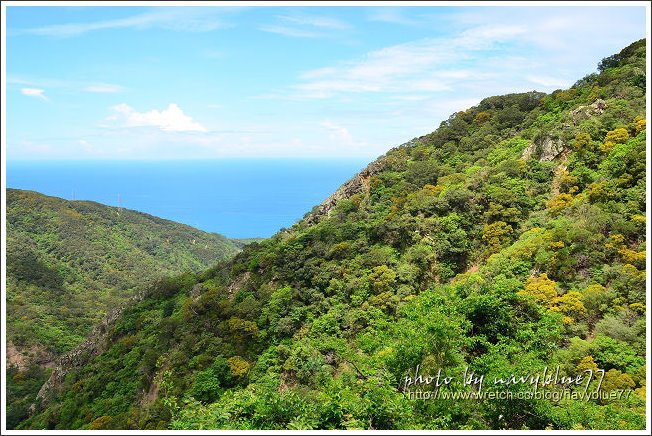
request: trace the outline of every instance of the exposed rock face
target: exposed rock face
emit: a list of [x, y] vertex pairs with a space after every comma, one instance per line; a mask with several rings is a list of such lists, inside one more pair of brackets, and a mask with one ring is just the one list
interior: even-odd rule
[[206, 289], [206, 287], [202, 284], [204, 283], [196, 283], [192, 288], [190, 292], [190, 296], [194, 299], [200, 296]]
[[565, 149], [565, 144], [561, 138], [555, 138], [547, 137], [542, 140], [540, 145], [532, 143], [522, 152], [521, 159], [528, 161], [534, 155], [540, 162], [551, 161], [561, 154]]
[[532, 143], [524, 150], [523, 151], [521, 157], [522, 160], [527, 161], [529, 160], [536, 150], [536, 144]]
[[580, 106], [575, 109], [571, 111], [571, 116], [575, 125], [580, 121], [603, 113], [607, 107], [607, 103], [602, 99], [598, 99], [590, 105], [586, 106]]
[[238, 292], [243, 285], [247, 283], [251, 275], [252, 274], [248, 271], [238, 276], [235, 280], [228, 285], [228, 293], [229, 299], [232, 299], [236, 292]]
[[[106, 351], [108, 342], [108, 334], [115, 322], [126, 308], [130, 306], [138, 303], [151, 293], [152, 288], [148, 287], [140, 291], [132, 297], [126, 302], [112, 310], [92, 331], [88, 338], [74, 349], [60, 357], [56, 362], [50, 377], [42, 386], [37, 395], [37, 403], [43, 405], [48, 402], [49, 393], [61, 385], [69, 371], [73, 368], [82, 366], [87, 363], [90, 358]], [[32, 413], [36, 408], [37, 404], [33, 404], [31, 408]]]
[[[566, 145], [561, 138], [546, 137], [541, 141], [540, 145], [533, 143], [526, 148], [521, 155], [521, 159], [527, 160], [534, 156], [541, 162], [552, 161], [565, 151]], [[603, 99], [598, 99], [590, 105], [580, 106], [570, 112], [573, 125], [577, 125], [578, 122], [604, 113], [607, 107], [607, 103]], [[570, 123], [563, 126], [570, 128]]]
[[21, 371], [28, 369], [31, 364], [37, 364], [46, 368], [53, 368], [56, 356], [41, 346], [35, 344], [27, 348], [21, 347], [17, 347], [12, 341], [8, 340], [6, 347], [6, 359], [7, 367], [16, 366]]
[[542, 151], [538, 159], [543, 162], [546, 161], [551, 161], [559, 155], [564, 151], [565, 145], [561, 138], [553, 139], [548, 137], [543, 140], [541, 147]]
[[[322, 216], [327, 216], [330, 212], [340, 200], [349, 198], [356, 194], [365, 193], [369, 190], [369, 179], [383, 170], [383, 162], [385, 155], [383, 155], [370, 164], [350, 180], [344, 184], [325, 200], [304, 217], [305, 223], [310, 224], [317, 223]], [[396, 148], [410, 147], [414, 146], [417, 142], [419, 138], [414, 138]]]
[[[53, 370], [49, 378], [43, 385], [37, 395], [37, 403], [31, 406], [32, 413], [39, 407], [44, 406], [49, 400], [49, 393], [61, 386], [66, 376], [71, 369], [83, 366], [93, 357], [105, 352], [110, 344], [109, 335], [115, 322], [127, 308], [144, 300], [155, 287], [149, 287], [140, 291], [129, 300], [111, 311], [93, 330], [87, 339], [74, 349], [60, 357], [53, 366]], [[228, 286], [229, 297], [231, 298], [250, 277], [250, 272], [245, 272]], [[206, 289], [203, 284], [196, 284], [189, 293], [195, 298], [202, 294]], [[147, 396], [156, 396], [158, 388], [151, 387], [143, 401], [148, 401]]]
[[307, 224], [312, 224], [317, 222], [323, 216], [327, 216], [330, 212], [340, 200], [348, 198], [356, 194], [367, 192], [369, 188], [369, 179], [374, 175], [380, 172], [382, 168], [382, 164], [377, 159], [350, 180], [344, 184], [318, 206], [313, 209], [304, 219]]

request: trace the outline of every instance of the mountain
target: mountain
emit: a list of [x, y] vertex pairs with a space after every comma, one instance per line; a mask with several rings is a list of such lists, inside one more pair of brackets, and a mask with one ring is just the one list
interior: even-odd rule
[[636, 429], [645, 428], [645, 244], [646, 78], [645, 39], [600, 62], [598, 72], [582, 78], [572, 88], [547, 94], [536, 92], [489, 97], [470, 109], [454, 114], [433, 132], [388, 151], [293, 226], [264, 241], [247, 245], [237, 256], [194, 276], [187, 275], [143, 290], [143, 297], [88, 340], [87, 346], [60, 361], [40, 393], [35, 413], [18, 428], [153, 429]]
[[[217, 262], [233, 256], [240, 250], [239, 246], [221, 235], [209, 233], [142, 213], [86, 201], [69, 201], [29, 191], [6, 189], [7, 219], [7, 344], [8, 366], [16, 366], [11, 371], [21, 380], [25, 378], [24, 371], [31, 370], [30, 383], [39, 378], [41, 385], [46, 372], [41, 368], [28, 369], [33, 362], [51, 368], [56, 357], [78, 346], [104, 316], [124, 303], [149, 281], [189, 271], [200, 271]], [[30, 390], [35, 394], [40, 386]]]

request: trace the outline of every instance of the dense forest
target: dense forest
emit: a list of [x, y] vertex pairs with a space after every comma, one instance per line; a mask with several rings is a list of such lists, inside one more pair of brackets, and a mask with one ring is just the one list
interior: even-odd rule
[[68, 201], [30, 191], [8, 189], [6, 193], [7, 219], [7, 328], [9, 424], [24, 416], [57, 357], [79, 345], [91, 333], [91, 328], [110, 312], [116, 310], [151, 280], [188, 271], [201, 271], [218, 261], [231, 257], [239, 251], [240, 244], [217, 234], [206, 233], [193, 228], [138, 212], [85, 201]]
[[[34, 414], [18, 426], [27, 429], [641, 429], [645, 428], [645, 314], [646, 78], [645, 39], [600, 62], [598, 72], [584, 77], [568, 89], [547, 94], [536, 92], [489, 97], [470, 109], [454, 114], [433, 132], [390, 150], [292, 227], [263, 242], [247, 245], [236, 257], [197, 274], [183, 274], [148, 288], [146, 297], [123, 312], [98, 340], [102, 351], [85, 355], [83, 363], [61, 370], [44, 391]], [[463, 386], [458, 375], [471, 372], [486, 378], [481, 392], [527, 392], [532, 384], [495, 384], [514, 375], [540, 374], [546, 368], [563, 377], [606, 371], [585, 385], [565, 386], [565, 393], [592, 391], [619, 394], [611, 398], [578, 399], [574, 398], [415, 399], [410, 397], [405, 377], [416, 377], [417, 368], [425, 376], [447, 375], [457, 377], [449, 385], [420, 385], [427, 393], [480, 391], [479, 385]], [[542, 392], [560, 387], [536, 384]]]

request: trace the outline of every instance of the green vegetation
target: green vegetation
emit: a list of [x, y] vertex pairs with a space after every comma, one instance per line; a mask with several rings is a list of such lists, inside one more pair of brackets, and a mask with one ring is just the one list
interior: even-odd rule
[[234, 243], [220, 235], [206, 233], [190, 227], [141, 213], [83, 201], [68, 201], [28, 191], [7, 189], [7, 339], [10, 368], [14, 362], [27, 372], [12, 368], [9, 373], [9, 423], [16, 423], [26, 412], [40, 386], [47, 377], [47, 370], [39, 366], [48, 365], [59, 355], [72, 349], [86, 338], [95, 324], [110, 311], [123, 303], [148, 281], [186, 271], [198, 271], [234, 255], [239, 250]]
[[266, 238], [262, 238], [257, 237], [253, 238], [232, 238], [229, 240], [239, 248], [243, 248], [246, 244], [247, 245], [251, 243], [257, 242], [257, 243], [262, 241]]
[[[197, 274], [186, 274], [153, 289], [143, 301], [130, 307], [109, 329], [107, 350], [68, 372], [61, 385], [50, 390], [43, 405], [20, 428], [227, 429], [639, 429], [645, 428], [645, 141], [645, 64], [644, 39], [600, 63], [600, 73], [589, 75], [569, 89], [547, 95], [535, 92], [486, 98], [477, 106], [453, 115], [434, 132], [386, 154], [372, 165], [380, 169], [362, 181], [367, 190], [344, 197], [324, 216], [307, 219], [265, 241], [249, 244], [235, 258]], [[405, 395], [405, 378], [419, 366], [422, 375], [462, 375], [466, 369], [486, 376], [485, 392], [506, 389], [487, 381], [541, 372], [546, 365], [569, 377], [589, 369], [607, 371], [601, 390], [633, 389], [633, 394], [614, 399], [579, 399], [414, 400]], [[509, 391], [527, 391], [529, 386], [513, 385]], [[470, 390], [454, 382], [448, 390]]]

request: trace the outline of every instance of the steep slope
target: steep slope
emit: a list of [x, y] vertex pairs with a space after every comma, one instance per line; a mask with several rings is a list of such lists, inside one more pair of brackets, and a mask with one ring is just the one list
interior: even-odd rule
[[[94, 349], [51, 379], [36, 413], [22, 424], [22, 428], [358, 429], [544, 429], [640, 429], [645, 427], [645, 85], [645, 40], [641, 40], [599, 63], [599, 74], [590, 74], [569, 89], [547, 95], [535, 92], [486, 98], [477, 106], [453, 115], [435, 131], [387, 152], [292, 228], [260, 243], [250, 244], [234, 258], [193, 277], [187, 275], [148, 290], [146, 298], [128, 309], [97, 338]], [[585, 386], [574, 386], [563, 391], [577, 395], [554, 400], [529, 396], [534, 385], [523, 383], [506, 386], [495, 381], [543, 373], [546, 367], [560, 376], [572, 377], [601, 369], [607, 371], [603, 381], [589, 380], [588, 391], [629, 392], [615, 399], [576, 399]], [[416, 390], [429, 392], [511, 392], [515, 398], [422, 400], [409, 396]], [[417, 371], [424, 376], [453, 377], [445, 386], [405, 383]], [[541, 392], [562, 392], [559, 385], [538, 385]], [[476, 384], [464, 385], [462, 375], [474, 372]]]
[[[190, 227], [137, 212], [84, 201], [68, 201], [30, 191], [8, 189], [6, 193], [7, 217], [7, 320], [8, 363], [15, 376], [35, 363], [50, 367], [55, 357], [81, 343], [100, 319], [123, 302], [150, 280], [187, 271], [199, 271], [240, 251], [235, 244], [221, 235], [206, 233]], [[38, 367], [31, 372], [39, 373]]]

